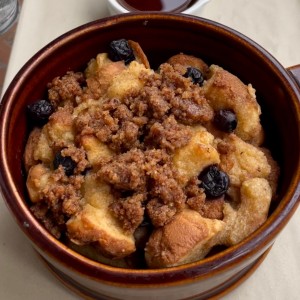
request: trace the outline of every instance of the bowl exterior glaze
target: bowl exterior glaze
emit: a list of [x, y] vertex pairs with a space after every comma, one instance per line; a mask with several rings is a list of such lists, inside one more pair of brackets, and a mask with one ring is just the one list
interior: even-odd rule
[[[180, 299], [206, 299], [217, 295], [233, 287], [250, 273], [259, 264], [279, 233], [294, 213], [299, 203], [300, 185], [300, 107], [299, 103], [300, 92], [296, 82], [288, 71], [284, 68], [267, 52], [254, 42], [237, 32], [214, 22], [190, 16], [153, 13], [151, 14], [127, 14], [99, 20], [82, 26], [63, 35], [38, 52], [20, 71], [13, 80], [2, 100], [0, 122], [1, 175], [0, 179], [2, 194], [17, 222], [39, 253], [55, 273], [69, 286], [92, 298], [105, 299]], [[154, 69], [172, 55], [182, 52], [200, 57], [210, 64], [217, 64], [235, 74], [246, 83], [250, 83], [257, 89], [257, 96], [263, 112], [262, 123], [266, 130], [267, 143], [281, 167], [281, 176], [278, 191], [278, 199], [274, 206], [266, 223], [258, 230], [239, 244], [220, 253], [195, 263], [173, 268], [158, 270], [130, 270], [113, 268], [90, 260], [69, 249], [50, 235], [35, 219], [29, 211], [22, 161], [23, 152], [29, 128], [26, 119], [25, 109], [27, 104], [47, 96], [46, 85], [53, 78], [71, 70], [83, 70], [90, 59], [100, 52], [106, 52], [109, 41], [120, 38], [132, 39], [140, 43]]]

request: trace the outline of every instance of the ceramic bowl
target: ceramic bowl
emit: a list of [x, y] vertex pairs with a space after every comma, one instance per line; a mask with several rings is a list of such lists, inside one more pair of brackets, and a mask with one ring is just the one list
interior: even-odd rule
[[[195, 1], [191, 1], [190, 3], [184, 10], [180, 11], [181, 13], [186, 14], [191, 14], [191, 15], [196, 13], [199, 15], [204, 7], [210, 0], [193, 0]], [[120, 3], [118, 0], [108, 0], [107, 3], [108, 8], [110, 15], [114, 15], [124, 13], [126, 13], [133, 12], [126, 8], [122, 5]]]
[[[73, 30], [63, 35], [49, 44], [30, 59], [12, 81], [2, 100], [0, 120], [1, 184], [2, 194], [17, 222], [40, 255], [59, 278], [67, 285], [87, 297], [98, 299], [160, 299], [206, 299], [224, 294], [236, 286], [251, 274], [268, 253], [277, 236], [285, 226], [299, 205], [300, 182], [300, 92], [296, 77], [300, 78], [299, 74], [300, 66], [287, 70], [266, 51], [250, 39], [231, 29], [211, 21], [190, 16], [152, 13], [153, 14], [125, 14], [96, 21]], [[197, 262], [176, 267], [154, 270], [138, 270], [114, 268], [88, 259], [73, 251], [50, 235], [28, 210], [28, 198], [25, 186], [25, 179], [22, 167], [22, 156], [29, 129], [26, 119], [25, 108], [28, 103], [45, 96], [47, 81], [70, 70], [82, 70], [89, 59], [104, 51], [110, 40], [125, 38], [139, 42], [149, 58], [153, 69], [172, 55], [182, 52], [200, 57], [210, 64], [217, 64], [237, 75], [241, 80], [254, 86], [262, 109], [262, 123], [266, 130], [267, 142], [281, 168], [277, 202], [271, 209], [269, 218], [260, 228], [240, 243], [223, 251]]]

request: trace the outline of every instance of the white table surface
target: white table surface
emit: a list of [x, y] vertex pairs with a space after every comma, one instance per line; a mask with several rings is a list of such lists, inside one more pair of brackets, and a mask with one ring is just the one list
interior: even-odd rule
[[[239, 31], [256, 41], [277, 58], [285, 67], [300, 64], [300, 0], [211, 0], [202, 12], [200, 16], [222, 23]], [[79, 299], [76, 295], [63, 286], [45, 267], [43, 263], [38, 259], [29, 242], [23, 235], [15, 223], [1, 198], [0, 201], [0, 299], [15, 300], [39, 299], [43, 300], [62, 299], [66, 300]], [[106, 0], [25, 0], [23, 6], [12, 52], [4, 85], [4, 90], [20, 68], [36, 51], [61, 34], [84, 23], [107, 16]], [[261, 300], [296, 300], [300, 299], [300, 210], [299, 208], [289, 223], [279, 236], [267, 258], [255, 273], [244, 284], [222, 299]]]

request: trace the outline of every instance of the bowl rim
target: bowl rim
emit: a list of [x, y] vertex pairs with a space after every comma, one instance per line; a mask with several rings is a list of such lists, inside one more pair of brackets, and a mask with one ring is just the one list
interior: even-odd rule
[[[0, 114], [0, 153], [1, 157], [0, 164], [0, 181], [3, 198], [19, 226], [38, 250], [42, 250], [52, 261], [58, 261], [67, 268], [72, 268], [75, 272], [83, 274], [95, 280], [113, 285], [137, 286], [170, 284], [182, 282], [192, 281], [196, 278], [212, 277], [212, 273], [218, 274], [231, 267], [239, 260], [246, 259], [254, 253], [262, 254], [273, 242], [274, 237], [280, 232], [295, 212], [299, 204], [300, 194], [300, 172], [298, 172], [291, 183], [288, 193], [282, 198], [280, 203], [273, 213], [261, 227], [240, 243], [212, 256], [196, 262], [175, 267], [160, 269], [151, 269], [141, 270], [116, 268], [89, 259], [72, 250], [56, 239], [32, 216], [18, 191], [10, 173], [6, 152], [6, 144], [9, 128], [9, 122], [6, 122], [13, 108], [12, 101], [16, 90], [21, 86], [24, 79], [42, 60], [64, 44], [69, 42], [75, 38], [89, 32], [113, 25], [117, 23], [160, 19], [184, 22], [192, 22], [209, 29], [213, 32], [218, 31], [227, 37], [233, 37], [241, 44], [245, 45], [258, 55], [263, 56], [284, 83], [290, 87], [292, 103], [300, 121], [300, 107], [299, 103], [300, 95], [299, 88], [287, 71], [272, 55], [254, 41], [237, 31], [219, 23], [199, 17], [168, 13], [130, 13], [128, 14], [112, 16], [87, 23], [65, 33], [48, 44], [35, 54], [20, 70], [12, 81], [2, 98]], [[296, 163], [300, 170], [300, 157]], [[297, 130], [300, 134], [300, 123]], [[151, 275], [151, 281], [148, 280]]]

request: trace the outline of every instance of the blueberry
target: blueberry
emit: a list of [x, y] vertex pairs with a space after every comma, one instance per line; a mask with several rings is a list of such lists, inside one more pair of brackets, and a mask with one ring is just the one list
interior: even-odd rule
[[61, 164], [64, 169], [66, 176], [70, 176], [74, 174], [74, 169], [75, 169], [77, 165], [75, 161], [69, 156], [62, 156], [61, 152], [57, 152], [59, 153], [56, 153], [53, 163], [54, 169], [57, 169]]
[[204, 189], [205, 193], [208, 198], [216, 198], [221, 196], [226, 193], [228, 189], [230, 181], [228, 175], [224, 172], [220, 170], [219, 169], [216, 165], [210, 165], [202, 171], [198, 178], [201, 182], [200, 187]]
[[186, 73], [185, 72], [184, 77], [188, 78], [192, 78], [191, 79], [194, 84], [199, 84], [197, 85], [202, 86], [204, 81], [204, 78], [202, 73], [199, 69], [192, 67], [188, 67]]
[[109, 48], [109, 54], [108, 52], [109, 58], [113, 61], [120, 61], [124, 60], [125, 64], [128, 64], [135, 59], [133, 52], [133, 51], [129, 45], [127, 40], [125, 39], [118, 39], [120, 40], [115, 40], [110, 43]]
[[36, 123], [41, 124], [45, 124], [48, 120], [50, 116], [54, 111], [54, 108], [51, 103], [47, 100], [39, 100], [31, 104], [27, 105], [27, 109], [29, 117], [32, 120]]
[[232, 132], [236, 129], [237, 125], [237, 120], [236, 116], [234, 112], [230, 110], [222, 109], [224, 110], [219, 110], [215, 115], [214, 119], [214, 123], [218, 129], [228, 133]]

